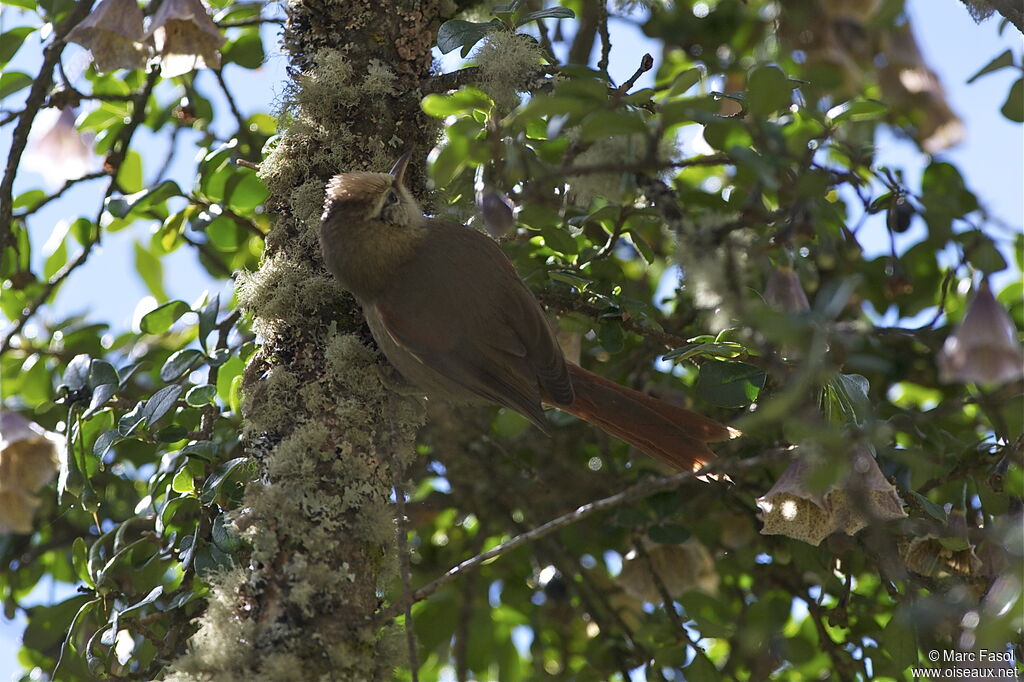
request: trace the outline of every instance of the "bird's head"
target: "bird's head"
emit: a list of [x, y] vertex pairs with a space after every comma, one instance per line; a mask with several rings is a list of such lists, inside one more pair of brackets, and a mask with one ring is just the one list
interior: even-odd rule
[[422, 218], [422, 209], [402, 182], [409, 162], [410, 154], [404, 154], [395, 164], [390, 173], [352, 172], [336, 175], [327, 183], [324, 211], [321, 222], [343, 217], [347, 221], [364, 222], [373, 221], [401, 227], [412, 225]]

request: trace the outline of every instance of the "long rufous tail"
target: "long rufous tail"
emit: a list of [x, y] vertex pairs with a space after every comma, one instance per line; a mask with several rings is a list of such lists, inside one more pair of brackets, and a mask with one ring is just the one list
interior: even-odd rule
[[588, 422], [640, 449], [649, 455], [681, 471], [692, 471], [714, 458], [714, 454], [704, 443], [729, 439], [739, 434], [735, 430], [701, 415], [620, 385], [569, 362], [575, 398], [570, 405], [555, 405], [560, 409]]

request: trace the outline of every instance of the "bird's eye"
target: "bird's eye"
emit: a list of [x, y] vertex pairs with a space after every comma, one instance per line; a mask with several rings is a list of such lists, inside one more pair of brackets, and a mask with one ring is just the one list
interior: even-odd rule
[[393, 205], [398, 203], [399, 199], [397, 193], [393, 192], [389, 192], [385, 202], [387, 206], [388, 205]]

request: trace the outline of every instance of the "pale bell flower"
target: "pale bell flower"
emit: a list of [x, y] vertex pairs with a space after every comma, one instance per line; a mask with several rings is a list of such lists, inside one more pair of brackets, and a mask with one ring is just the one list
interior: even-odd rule
[[22, 165], [27, 170], [36, 172], [43, 176], [44, 182], [48, 187], [57, 188], [65, 182], [82, 176], [96, 166], [96, 158], [83, 136], [75, 127], [75, 114], [72, 108], [68, 107], [59, 111], [55, 109], [48, 109], [40, 113], [35, 120]]
[[767, 493], [755, 501], [761, 510], [763, 535], [785, 535], [816, 546], [829, 535], [838, 531], [851, 536], [872, 523], [906, 517], [902, 504], [894, 486], [888, 483], [873, 457], [866, 450], [858, 449], [851, 454], [849, 470], [837, 481], [821, 492], [814, 491], [808, 484], [814, 469], [815, 459], [804, 456], [796, 458]]
[[143, 15], [136, 0], [102, 0], [81, 23], [68, 34], [67, 41], [78, 43], [90, 51], [98, 71], [106, 72], [118, 69], [137, 69], [145, 66], [149, 50], [144, 38]]
[[506, 197], [492, 189], [486, 188], [478, 196], [478, 206], [487, 232], [494, 238], [501, 238], [510, 232], [515, 223], [512, 204]]
[[40, 501], [33, 493], [51, 480], [57, 471], [59, 437], [54, 436], [16, 412], [4, 411], [0, 413], [0, 532], [28, 533], [32, 531], [32, 517]]
[[763, 295], [766, 302], [773, 308], [781, 312], [795, 314], [808, 311], [810, 307], [807, 297], [801, 285], [799, 277], [793, 269], [788, 267], [777, 267], [772, 269], [767, 278]]
[[161, 57], [161, 75], [167, 78], [179, 76], [199, 68], [219, 68], [221, 63], [220, 47], [226, 40], [199, 0], [164, 0], [157, 11], [146, 34], [147, 39], [152, 38]]
[[1009, 315], [993, 296], [987, 281], [982, 281], [960, 324], [946, 340], [937, 359], [941, 380], [946, 383], [963, 382], [975, 382], [987, 384], [1001, 384], [1024, 377], [1024, 353], [1017, 339], [1017, 331]]
[[660, 603], [663, 599], [652, 571], [656, 574], [669, 596], [675, 598], [689, 591], [701, 591], [713, 595], [717, 593], [719, 579], [713, 558], [703, 544], [692, 537], [679, 544], [659, 544], [644, 538], [642, 541], [647, 560], [634, 550], [627, 554], [617, 581], [632, 596], [642, 601]]

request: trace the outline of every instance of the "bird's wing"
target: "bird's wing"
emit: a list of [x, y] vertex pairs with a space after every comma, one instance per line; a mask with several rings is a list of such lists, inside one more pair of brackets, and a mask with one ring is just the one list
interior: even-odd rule
[[393, 342], [473, 395], [513, 408], [543, 427], [541, 391], [562, 403], [572, 401], [572, 388], [564, 358], [538, 304], [499, 247], [489, 237], [461, 225], [443, 220], [430, 220], [428, 235], [412, 258], [403, 266], [402, 277], [397, 277], [373, 303], [384, 328]]

